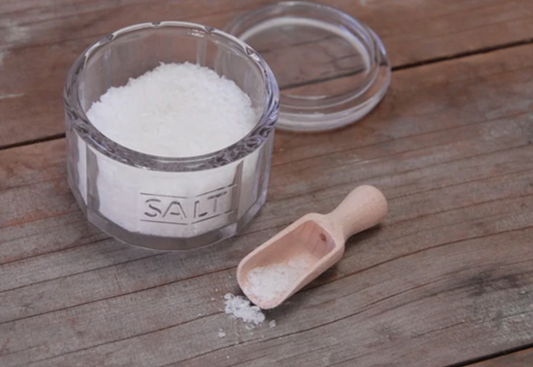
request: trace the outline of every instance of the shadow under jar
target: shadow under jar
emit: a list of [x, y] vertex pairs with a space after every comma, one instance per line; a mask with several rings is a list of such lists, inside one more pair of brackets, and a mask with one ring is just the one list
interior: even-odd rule
[[[279, 100], [278, 86], [269, 68], [260, 56], [243, 42], [228, 34], [202, 25], [180, 22], [161, 22], [140, 24], [125, 28], [107, 36], [86, 50], [73, 65], [68, 76], [64, 93], [66, 116], [68, 181], [77, 201], [91, 223], [112, 236], [129, 244], [164, 250], [184, 250], [211, 244], [235, 235], [254, 217], [265, 202], [275, 125], [277, 120]], [[110, 139], [101, 133], [86, 116], [86, 112], [109, 88], [123, 86], [132, 78], [136, 78], [153, 69], [161, 63], [179, 63], [190, 62], [211, 68], [218, 74], [234, 82], [250, 98], [258, 120], [245, 137], [224, 149], [204, 155], [187, 157], [157, 156], [133, 150]]]

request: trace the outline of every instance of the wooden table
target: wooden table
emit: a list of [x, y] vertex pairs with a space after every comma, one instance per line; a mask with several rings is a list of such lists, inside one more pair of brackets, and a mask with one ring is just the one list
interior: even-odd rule
[[[80, 52], [102, 35], [126, 25], [151, 20], [186, 20], [221, 27], [242, 11], [260, 6], [267, 1], [233, 0], [133, 1], [87, 0], [1, 0], [0, 9], [0, 366], [129, 366], [412, 366], [532, 366], [533, 358], [533, 0], [335, 0], [327, 1], [368, 23], [384, 41], [394, 67], [391, 88], [383, 102], [367, 118], [344, 130], [316, 135], [277, 134], [267, 204], [245, 233], [220, 245], [186, 253], [156, 253], [123, 245], [99, 232], [85, 221], [66, 183], [62, 88], [68, 68]], [[239, 291], [234, 277], [236, 264], [245, 254], [306, 212], [328, 212], [354, 186], [367, 183], [381, 188], [389, 200], [390, 212], [384, 225], [351, 238], [342, 261], [286, 304], [266, 314], [278, 324], [249, 330], [223, 313], [223, 294]]]

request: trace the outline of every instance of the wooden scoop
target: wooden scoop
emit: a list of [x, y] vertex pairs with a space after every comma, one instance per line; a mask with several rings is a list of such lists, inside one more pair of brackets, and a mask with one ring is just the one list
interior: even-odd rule
[[237, 270], [237, 280], [245, 295], [254, 303], [263, 309], [270, 309], [279, 305], [288, 298], [340, 260], [343, 255], [346, 241], [350, 236], [367, 229], [379, 223], [385, 216], [387, 212], [387, 203], [383, 194], [373, 186], [360, 186], [353, 190], [336, 209], [327, 215], [313, 213], [305, 215], [256, 249], [244, 258], [240, 263]]

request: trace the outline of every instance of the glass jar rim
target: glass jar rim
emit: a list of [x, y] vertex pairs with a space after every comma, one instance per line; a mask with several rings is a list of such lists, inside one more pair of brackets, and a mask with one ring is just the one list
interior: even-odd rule
[[[215, 168], [227, 165], [243, 158], [259, 148], [273, 132], [278, 118], [279, 102], [279, 89], [275, 78], [270, 68], [259, 54], [243, 41], [232, 35], [214, 28], [195, 23], [176, 21], [162, 21], [141, 23], [122, 28], [104, 37], [86, 49], [77, 59], [69, 70], [64, 89], [64, 101], [66, 113], [73, 122], [73, 127], [83, 140], [99, 152], [112, 159], [128, 165], [150, 170], [174, 172], [187, 171], [195, 171]], [[214, 152], [202, 155], [187, 157], [162, 157], [136, 151], [117, 143], [100, 132], [90, 121], [82, 107], [79, 98], [78, 83], [88, 61], [95, 52], [122, 36], [144, 29], [156, 29], [158, 28], [176, 28], [189, 30], [193, 37], [213, 36], [224, 41], [238, 50], [259, 69], [266, 89], [265, 99], [262, 113], [253, 129], [243, 138], [227, 147]]]

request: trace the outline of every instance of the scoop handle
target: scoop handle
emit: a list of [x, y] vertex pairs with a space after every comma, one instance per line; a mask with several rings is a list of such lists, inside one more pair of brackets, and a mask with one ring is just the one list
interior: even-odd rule
[[345, 240], [357, 233], [365, 230], [381, 222], [387, 213], [388, 207], [386, 199], [380, 190], [372, 186], [366, 185], [358, 187], [351, 191], [343, 201], [339, 204], [337, 208], [327, 215], [333, 225], [341, 230]]

